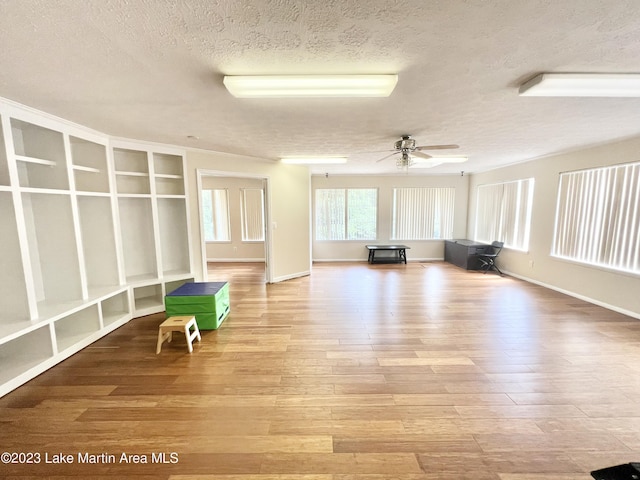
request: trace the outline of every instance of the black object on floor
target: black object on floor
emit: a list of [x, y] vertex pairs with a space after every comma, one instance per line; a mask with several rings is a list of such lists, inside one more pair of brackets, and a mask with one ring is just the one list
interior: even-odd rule
[[597, 480], [640, 480], [640, 462], [633, 462], [631, 463], [618, 465], [597, 470], [591, 472], [592, 477]]

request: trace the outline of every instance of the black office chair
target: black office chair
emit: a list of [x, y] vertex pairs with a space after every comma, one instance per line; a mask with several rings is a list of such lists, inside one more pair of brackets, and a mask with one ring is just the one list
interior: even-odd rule
[[486, 252], [488, 253], [478, 254], [478, 260], [480, 263], [480, 268], [485, 274], [491, 270], [495, 270], [502, 276], [503, 274], [500, 270], [496, 264], [496, 260], [499, 254], [503, 247], [504, 242], [494, 241], [491, 245], [492, 249], [492, 253]]

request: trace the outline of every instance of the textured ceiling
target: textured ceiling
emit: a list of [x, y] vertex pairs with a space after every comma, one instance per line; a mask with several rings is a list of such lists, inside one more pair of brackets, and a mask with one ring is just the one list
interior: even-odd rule
[[[518, 97], [518, 84], [539, 72], [640, 72], [640, 7], [637, 0], [133, 0], [0, 0], [0, 95], [112, 135], [271, 159], [294, 155], [349, 155], [347, 165], [315, 168], [315, 173], [398, 173], [393, 159], [376, 162], [401, 134], [412, 134], [418, 144], [459, 143], [456, 153], [470, 156], [468, 163], [437, 166], [419, 173], [471, 172], [640, 134], [640, 99]], [[277, 73], [398, 73], [399, 83], [390, 98], [326, 99], [236, 99], [226, 92], [221, 81], [224, 74], [273, 74]]]

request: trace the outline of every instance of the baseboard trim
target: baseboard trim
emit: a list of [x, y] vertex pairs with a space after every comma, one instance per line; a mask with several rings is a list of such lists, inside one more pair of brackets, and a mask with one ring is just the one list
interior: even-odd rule
[[[343, 262], [358, 263], [367, 263], [368, 260], [359, 258], [358, 259], [354, 259], [313, 259], [312, 262], [315, 263]], [[445, 259], [442, 257], [438, 258], [408, 258], [407, 263], [427, 262], [438, 261], [442, 261]]]
[[310, 271], [306, 271], [304, 272], [300, 272], [284, 276], [279, 277], [275, 277], [271, 283], [278, 283], [284, 281], [302, 277], [307, 276], [308, 276], [312, 273]]
[[502, 270], [505, 274], [521, 280], [547, 288], [587, 302], [630, 317], [640, 320], [640, 313], [624, 309], [577, 293], [549, 284], [505, 270]]
[[207, 258], [207, 262], [216, 263], [253, 263], [260, 262], [264, 263], [266, 258], [262, 258]]

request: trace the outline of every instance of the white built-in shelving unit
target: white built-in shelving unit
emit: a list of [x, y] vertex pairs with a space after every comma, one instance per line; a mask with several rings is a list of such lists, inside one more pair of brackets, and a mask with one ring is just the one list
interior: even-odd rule
[[135, 317], [163, 311], [165, 294], [194, 279], [190, 252], [188, 206], [184, 175], [184, 152], [177, 148], [120, 140], [0, 98], [0, 250], [3, 254], [0, 258], [0, 397]]

